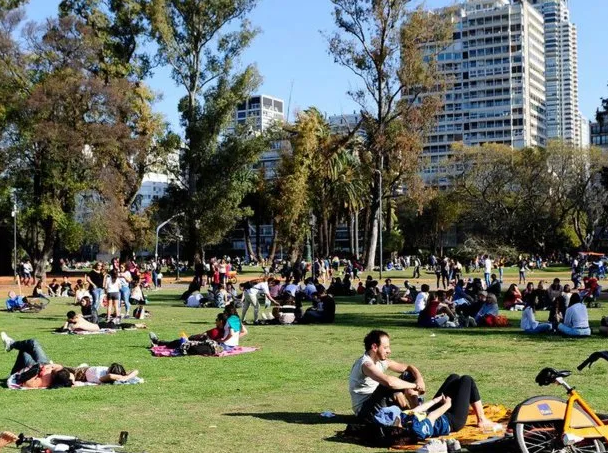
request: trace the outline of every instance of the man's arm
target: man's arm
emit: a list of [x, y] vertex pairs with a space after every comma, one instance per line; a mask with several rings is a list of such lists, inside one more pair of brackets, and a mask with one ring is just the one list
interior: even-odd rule
[[392, 360], [388, 360], [388, 364], [389, 370], [399, 373], [410, 372], [414, 379], [414, 384], [416, 384], [416, 389], [420, 394], [424, 394], [426, 389], [424, 381], [421, 373], [415, 366], [406, 364], [399, 363]]
[[369, 363], [364, 363], [362, 366], [362, 370], [364, 374], [382, 385], [391, 389], [396, 390], [415, 389], [418, 387], [417, 384], [408, 382], [393, 376], [385, 374]]

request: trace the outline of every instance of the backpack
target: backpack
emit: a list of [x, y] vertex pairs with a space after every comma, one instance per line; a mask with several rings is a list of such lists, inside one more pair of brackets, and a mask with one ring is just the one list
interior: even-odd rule
[[180, 351], [185, 355], [216, 355], [223, 351], [223, 348], [214, 340], [207, 339], [202, 341], [187, 341], [180, 346]]

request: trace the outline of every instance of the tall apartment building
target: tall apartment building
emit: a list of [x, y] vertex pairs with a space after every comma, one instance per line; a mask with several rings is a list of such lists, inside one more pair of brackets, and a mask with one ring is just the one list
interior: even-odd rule
[[568, 0], [530, 0], [537, 10], [542, 13], [544, 20], [546, 77], [546, 108], [547, 138], [552, 139], [561, 139], [576, 145], [583, 146], [583, 141], [581, 118], [579, 110], [578, 75], [577, 29], [570, 19]]
[[436, 180], [444, 158], [450, 155], [452, 143], [461, 141], [468, 145], [476, 145], [488, 142], [500, 143], [519, 148], [545, 145], [547, 136], [545, 121], [545, 67], [543, 17], [528, 1], [505, 0], [468, 0], [459, 6], [455, 18], [454, 42], [437, 56], [441, 71], [450, 76], [453, 82], [445, 95], [443, 111], [437, 116], [437, 124], [427, 138], [424, 152], [431, 162], [426, 168], [424, 176], [427, 181]]
[[[228, 130], [228, 132], [233, 131], [235, 125], [250, 125], [256, 131], [263, 131], [269, 128], [273, 123], [285, 121], [284, 104], [284, 100], [267, 95], [253, 95], [248, 100], [237, 105], [234, 115], [233, 125]], [[272, 143], [271, 149], [264, 152], [261, 157], [259, 162], [256, 168], [264, 168], [266, 178], [271, 178], [275, 176], [276, 169], [280, 158], [280, 153], [282, 146], [281, 142]]]
[[[237, 105], [234, 115], [233, 124], [228, 128], [228, 132], [233, 132], [235, 125], [249, 125], [255, 131], [264, 131], [277, 122], [285, 122], [285, 105], [282, 99], [267, 95], [261, 94], [251, 96], [248, 100]], [[265, 178], [270, 179], [275, 177], [281, 154], [287, 145], [283, 142], [277, 141], [271, 144], [271, 148], [263, 152], [255, 168], [264, 170]], [[267, 256], [273, 235], [273, 225], [260, 225], [259, 230], [261, 254]], [[245, 256], [246, 250], [243, 229], [235, 229], [230, 240], [232, 249]], [[257, 232], [255, 226], [250, 224], [250, 234], [255, 245]]]

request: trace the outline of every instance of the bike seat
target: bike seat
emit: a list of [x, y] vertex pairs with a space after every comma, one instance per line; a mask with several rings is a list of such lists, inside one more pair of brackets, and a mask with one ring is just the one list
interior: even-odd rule
[[567, 370], [563, 370], [559, 371], [552, 368], [544, 368], [537, 376], [535, 380], [540, 386], [547, 386], [554, 383], [558, 378], [562, 378], [570, 376], [571, 372]]

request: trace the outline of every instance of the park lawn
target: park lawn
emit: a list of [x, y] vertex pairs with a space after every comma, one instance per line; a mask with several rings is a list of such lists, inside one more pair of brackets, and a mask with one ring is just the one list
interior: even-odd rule
[[[484, 401], [512, 407], [523, 399], [536, 394], [563, 395], [559, 387], [540, 388], [533, 382], [537, 372], [546, 366], [572, 370], [592, 352], [606, 349], [606, 339], [598, 336], [582, 340], [525, 336], [518, 331], [520, 313], [506, 312], [514, 327], [497, 329], [421, 329], [414, 326], [415, 318], [401, 313], [411, 306], [370, 306], [361, 304], [357, 298], [339, 299], [335, 325], [317, 326], [251, 326], [242, 344], [262, 348], [252, 354], [223, 358], [184, 357], [180, 358], [153, 358], [145, 348], [150, 344], [146, 331], [119, 332], [108, 336], [68, 336], [51, 334], [51, 329], [60, 325], [69, 308], [67, 299], [55, 299], [46, 310], [38, 314], [11, 314], [0, 311], [0, 328], [17, 339], [37, 337], [55, 363], [103, 365], [116, 361], [123, 363], [127, 369], [137, 368], [146, 381], [143, 385], [86, 387], [76, 389], [15, 391], [0, 389], [0, 429], [36, 434], [16, 422], [21, 422], [47, 433], [69, 434], [106, 442], [115, 442], [121, 430], [130, 431], [129, 451], [168, 452], [288, 452], [364, 452], [370, 449], [336, 441], [335, 434], [345, 426], [345, 416], [351, 413], [346, 381], [353, 361], [363, 352], [362, 339], [371, 328], [386, 329], [392, 336], [392, 358], [417, 365], [424, 375], [431, 393], [449, 373], [470, 374], [476, 378]], [[180, 291], [176, 289], [151, 293], [153, 318], [146, 322], [161, 338], [175, 338], [183, 330], [190, 334], [210, 328], [218, 309], [187, 309], [175, 298]], [[608, 363], [601, 362], [569, 379], [598, 411], [608, 411], [608, 400], [605, 395], [608, 376]], [[8, 374], [17, 354], [0, 352], [0, 373]], [[590, 314], [596, 329], [603, 310], [591, 309]], [[318, 415], [329, 410], [339, 415], [327, 420]], [[545, 320], [547, 312], [538, 312], [538, 320]]]

